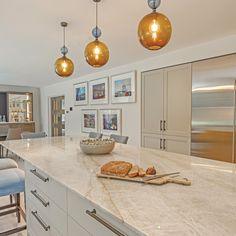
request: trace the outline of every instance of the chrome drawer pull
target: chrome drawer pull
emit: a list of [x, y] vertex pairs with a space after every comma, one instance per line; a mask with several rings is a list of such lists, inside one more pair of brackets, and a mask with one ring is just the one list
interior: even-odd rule
[[44, 229], [46, 231], [48, 231], [50, 228], [50, 226], [46, 224], [38, 214], [37, 211], [31, 211], [32, 214]]
[[86, 214], [87, 214], [96, 220], [107, 228], [114, 233], [119, 236], [127, 236], [127, 235], [122, 233], [107, 222], [96, 214], [96, 210], [94, 208], [92, 211], [86, 210]]
[[36, 197], [43, 205], [45, 207], [47, 207], [49, 204], [49, 202], [46, 202], [37, 192], [37, 190], [31, 190], [32, 195]]
[[32, 173], [40, 179], [45, 182], [48, 182], [49, 180], [50, 179], [43, 176], [36, 171], [36, 169], [31, 169], [30, 172]]

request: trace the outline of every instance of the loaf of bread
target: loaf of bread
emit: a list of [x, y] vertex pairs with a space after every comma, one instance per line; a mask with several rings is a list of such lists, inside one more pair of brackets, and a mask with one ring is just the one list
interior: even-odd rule
[[137, 177], [139, 173], [139, 167], [137, 165], [133, 165], [128, 174], [128, 175], [130, 178]]
[[110, 175], [124, 177], [128, 174], [132, 167], [132, 164], [128, 162], [122, 161], [112, 161], [105, 164], [101, 167], [101, 173], [106, 175]]

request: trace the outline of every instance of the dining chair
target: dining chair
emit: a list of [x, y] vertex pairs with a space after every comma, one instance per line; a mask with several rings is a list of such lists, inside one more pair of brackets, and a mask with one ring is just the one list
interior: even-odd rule
[[33, 132], [35, 133], [31, 132], [25, 132], [21, 133], [21, 138], [24, 139], [31, 139], [42, 138], [47, 137], [47, 136], [46, 132]]
[[100, 139], [102, 138], [103, 134], [94, 132], [90, 132], [89, 134], [89, 138], [93, 138]]
[[128, 142], [129, 137], [128, 136], [124, 136], [112, 134], [111, 133], [110, 138], [115, 140], [115, 142], [123, 144], [127, 144]]

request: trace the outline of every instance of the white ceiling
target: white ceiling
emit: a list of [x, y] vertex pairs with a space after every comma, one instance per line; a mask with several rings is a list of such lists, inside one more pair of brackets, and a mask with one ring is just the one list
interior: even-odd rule
[[173, 29], [173, 36], [168, 46], [160, 51], [149, 51], [143, 48], [138, 41], [137, 36], [137, 26], [140, 19], [151, 10], [147, 7], [147, 0], [102, 0], [99, 4], [99, 24], [103, 34], [101, 38], [109, 47], [110, 51], [110, 59], [108, 64], [102, 68], [98, 69], [91, 68], [85, 61], [84, 56], [84, 48], [87, 43], [93, 39], [91, 32], [95, 22], [95, 3], [91, 0], [1, 0], [0, 29], [0, 49], [1, 53], [0, 64], [0, 84], [23, 85], [34, 86], [38, 87], [62, 81], [54, 74], [54, 62], [60, 55], [60, 48], [62, 45], [62, 30], [60, 26], [60, 21], [66, 21], [70, 24], [67, 29], [67, 45], [69, 49], [68, 56], [74, 61], [75, 67], [75, 72], [71, 78], [75, 78], [87, 74], [107, 69], [151, 57], [184, 47], [212, 40], [236, 33], [236, 22], [235, 18], [236, 0], [162, 0], [162, 4], [158, 10], [168, 16], [172, 23]]

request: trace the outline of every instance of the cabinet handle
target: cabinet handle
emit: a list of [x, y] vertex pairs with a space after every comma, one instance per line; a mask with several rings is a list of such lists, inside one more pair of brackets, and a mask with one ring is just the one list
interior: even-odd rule
[[160, 139], [160, 149], [162, 149], [162, 143], [163, 139]]
[[45, 201], [37, 192], [37, 190], [31, 190], [32, 195], [36, 197], [43, 205], [45, 207], [47, 207], [49, 204], [49, 202]]
[[164, 123], [163, 121], [164, 125], [164, 126], [163, 130], [166, 131], [166, 121], [164, 119]]
[[33, 174], [44, 182], [48, 182], [49, 180], [50, 179], [43, 176], [36, 171], [36, 169], [31, 169], [30, 172], [33, 173]]
[[162, 126], [163, 128], [163, 122], [164, 121], [160, 120], [160, 131], [164, 130], [163, 129]]
[[166, 140], [165, 138], [163, 144], [164, 142], [163, 146], [163, 149], [166, 150]]
[[107, 222], [96, 214], [96, 210], [94, 208], [92, 211], [86, 210], [86, 214], [87, 214], [96, 220], [107, 228], [115, 234], [119, 236], [127, 236], [127, 235], [122, 233]]
[[50, 226], [46, 224], [38, 214], [37, 211], [31, 211], [32, 214], [43, 228], [46, 232], [47, 231], [50, 229]]

